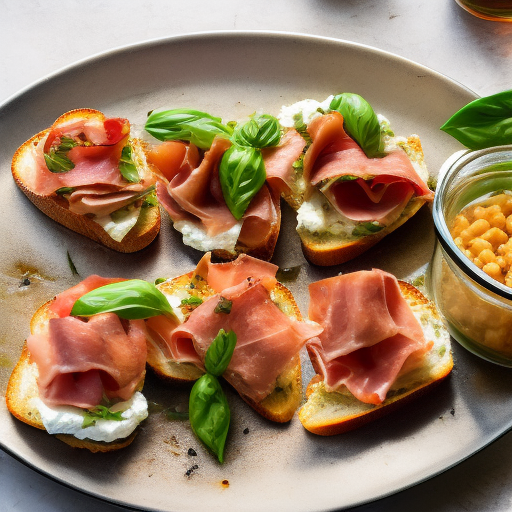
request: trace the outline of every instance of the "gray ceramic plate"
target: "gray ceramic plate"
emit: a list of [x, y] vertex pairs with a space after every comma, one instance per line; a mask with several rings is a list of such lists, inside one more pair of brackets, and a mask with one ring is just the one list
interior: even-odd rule
[[[2, 395], [28, 329], [31, 315], [40, 304], [77, 281], [68, 267], [67, 251], [82, 277], [92, 273], [152, 279], [191, 271], [201, 254], [184, 247], [165, 219], [159, 239], [142, 252], [124, 256], [101, 247], [45, 218], [15, 186], [10, 175], [10, 162], [15, 149], [30, 136], [50, 125], [62, 113], [73, 108], [92, 107], [142, 125], [148, 111], [158, 107], [194, 107], [222, 116], [225, 120], [242, 118], [257, 109], [276, 114], [280, 106], [306, 98], [323, 99], [333, 92], [354, 91], [366, 97], [377, 111], [387, 115], [398, 134], [419, 133], [430, 169], [435, 173], [444, 159], [459, 147], [437, 128], [456, 110], [475, 97], [470, 91], [445, 77], [409, 61], [372, 48], [341, 41], [296, 35], [253, 33], [215, 33], [179, 37], [123, 49], [79, 63], [22, 92], [0, 108], [1, 218], [0, 388]], [[123, 451], [103, 455], [74, 450], [46, 434], [14, 420], [0, 403], [0, 443], [3, 448], [47, 476], [90, 494], [119, 504], [158, 511], [235, 510], [327, 511], [370, 501], [413, 485], [452, 466], [488, 444], [511, 427], [512, 385], [509, 372], [481, 361], [455, 347], [456, 369], [449, 380], [429, 395], [378, 422], [341, 436], [326, 439], [308, 434], [295, 417], [289, 425], [275, 425], [261, 419], [233, 393], [228, 393], [234, 415], [224, 465], [218, 465], [193, 437], [187, 422], [169, 421], [160, 410], [186, 405], [188, 390], [161, 385], [149, 376], [145, 393], [157, 405], [133, 445]], [[434, 241], [430, 212], [426, 209], [370, 252], [345, 266], [327, 269], [315, 268], [305, 263], [294, 229], [293, 214], [285, 207], [283, 228], [274, 261], [282, 267], [302, 266], [297, 280], [289, 284], [303, 312], [307, 311], [307, 283], [343, 271], [380, 267], [403, 278], [413, 275], [429, 261]], [[30, 277], [30, 286], [19, 286], [24, 277]], [[198, 453], [195, 457], [187, 454], [190, 447]], [[306, 364], [306, 381], [312, 372]]]

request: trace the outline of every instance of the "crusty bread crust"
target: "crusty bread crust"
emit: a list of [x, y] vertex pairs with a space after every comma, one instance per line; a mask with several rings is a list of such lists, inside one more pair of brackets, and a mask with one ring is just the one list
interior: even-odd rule
[[325, 241], [319, 240], [314, 236], [304, 232], [300, 232], [303, 253], [310, 263], [320, 266], [330, 266], [344, 263], [358, 256], [376, 244], [386, 236], [398, 228], [413, 216], [427, 201], [421, 197], [415, 197], [410, 201], [402, 214], [395, 222], [376, 233], [353, 240], [346, 240], [340, 239], [336, 241]]
[[[260, 414], [271, 421], [283, 423], [291, 420], [300, 404], [302, 397], [301, 368], [299, 355], [297, 355], [290, 364], [277, 379], [274, 391], [261, 402], [256, 402], [241, 393], [241, 398]], [[162, 380], [175, 383], [193, 382], [202, 375], [203, 371], [192, 364], [178, 363], [166, 358], [161, 351], [152, 344], [148, 343], [148, 365]], [[278, 282], [271, 293], [274, 301], [284, 313], [298, 320], [302, 319], [299, 309], [290, 291]], [[195, 273], [191, 272], [158, 285], [159, 290], [171, 295], [182, 289], [187, 289]], [[214, 294], [210, 289], [196, 289], [197, 294], [203, 297]]]
[[316, 375], [310, 382], [306, 391], [307, 400], [299, 412], [299, 418], [304, 427], [309, 431], [317, 435], [328, 436], [347, 432], [390, 413], [431, 389], [444, 380], [450, 373], [453, 367], [453, 361], [450, 351], [450, 339], [448, 333], [442, 324], [436, 308], [421, 292], [407, 282], [399, 281], [402, 294], [413, 309], [420, 310], [428, 319], [423, 327], [427, 339], [427, 325], [434, 326], [439, 330], [439, 337], [434, 336], [434, 346], [425, 358], [424, 366], [413, 370], [399, 377], [392, 386], [384, 402], [378, 405], [364, 404], [357, 399], [347, 390], [340, 392], [327, 392], [320, 375]]
[[[47, 129], [35, 135], [19, 147], [13, 156], [11, 168], [13, 177], [17, 185], [35, 206], [48, 216], [60, 224], [105, 246], [120, 252], [129, 253], [141, 250], [152, 242], [160, 231], [160, 211], [158, 206], [142, 208], [139, 218], [136, 224], [120, 242], [115, 240], [97, 223], [86, 216], [69, 211], [66, 199], [53, 194], [49, 196], [40, 195], [32, 191], [28, 186], [25, 180], [26, 167], [24, 162], [29, 152], [51, 129]], [[78, 109], [69, 112], [59, 117], [56, 122], [70, 121], [75, 118], [89, 118], [98, 117], [102, 120], [106, 118], [101, 112], [91, 109]], [[133, 144], [139, 144], [134, 139]]]
[[[37, 384], [37, 366], [30, 361], [30, 355], [25, 342], [19, 359], [9, 379], [6, 392], [6, 404], [10, 413], [19, 420], [41, 430], [45, 430], [40, 414], [34, 401], [39, 395]], [[74, 448], [83, 448], [95, 453], [112, 451], [122, 448], [131, 444], [137, 435], [137, 428], [130, 436], [107, 443], [87, 439], [81, 440], [71, 435], [60, 434], [54, 436]], [[42, 305], [33, 316], [30, 325], [31, 333], [38, 332], [47, 321], [56, 316], [49, 308], [53, 300]], [[144, 377], [136, 389], [140, 391], [144, 383]]]

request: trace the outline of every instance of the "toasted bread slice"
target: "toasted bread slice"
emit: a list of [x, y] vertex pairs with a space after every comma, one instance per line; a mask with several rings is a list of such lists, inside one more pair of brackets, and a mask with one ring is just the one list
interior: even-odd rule
[[425, 356], [423, 365], [400, 375], [390, 389], [384, 402], [378, 405], [367, 404], [358, 400], [346, 389], [340, 392], [327, 392], [320, 375], [316, 375], [309, 384], [306, 392], [307, 400], [299, 412], [299, 418], [304, 427], [312, 433], [325, 436], [339, 434], [356, 428], [389, 413], [430, 389], [447, 377], [452, 370], [453, 364], [450, 348], [450, 337], [442, 322], [435, 306], [419, 290], [407, 283], [399, 281], [401, 292], [422, 326], [426, 341], [433, 341], [433, 347]]
[[[240, 395], [250, 406], [267, 419], [280, 423], [290, 421], [301, 402], [302, 396], [301, 369], [300, 359], [298, 354], [276, 380], [274, 391], [259, 403], [240, 393]], [[148, 346], [148, 364], [160, 378], [173, 382], [189, 382], [196, 381], [204, 372], [191, 363], [178, 363], [167, 357], [154, 339]], [[195, 273], [191, 272], [158, 285], [159, 289], [166, 294], [174, 296], [194, 290], [194, 294], [204, 299], [215, 294], [204, 281], [198, 283], [194, 278]], [[302, 320], [299, 309], [290, 291], [279, 282], [271, 292], [271, 297], [274, 302], [285, 314], [298, 320]], [[185, 306], [182, 310], [187, 313]], [[192, 288], [190, 283], [194, 283]]]
[[311, 263], [320, 266], [330, 266], [344, 263], [358, 256], [376, 244], [386, 236], [398, 228], [413, 216], [427, 201], [421, 197], [414, 197], [409, 202], [399, 218], [393, 223], [376, 233], [360, 237], [355, 239], [330, 236], [324, 237], [305, 231], [300, 231], [299, 234], [301, 238], [302, 249], [305, 256]]
[[[143, 207], [136, 224], [120, 242], [116, 241], [104, 230], [102, 226], [87, 216], [78, 214], [70, 211], [66, 199], [56, 194], [46, 195], [41, 195], [33, 191], [27, 183], [27, 177], [37, 170], [31, 150], [49, 133], [50, 128], [35, 135], [19, 147], [13, 156], [11, 169], [13, 177], [17, 185], [36, 207], [52, 219], [70, 229], [116, 251], [129, 253], [141, 250], [152, 242], [160, 231], [160, 211], [158, 206]], [[75, 119], [91, 118], [96, 117], [103, 121], [105, 117], [101, 112], [91, 109], [78, 109], [69, 112], [58, 118], [56, 122], [71, 121]], [[135, 160], [137, 165], [145, 165], [145, 160], [141, 142], [137, 139], [131, 139], [129, 142], [136, 157]]]
[[[30, 354], [25, 343], [24, 343], [20, 357], [9, 379], [6, 392], [6, 404], [10, 413], [19, 420], [41, 430], [46, 430], [37, 407], [37, 401], [39, 394], [37, 383], [38, 372], [37, 365], [30, 361]], [[92, 452], [106, 452], [116, 450], [129, 445], [136, 438], [138, 428], [127, 437], [110, 442], [103, 442], [86, 439], [81, 440], [69, 434], [57, 434], [54, 436], [72, 447], [88, 449]], [[30, 325], [32, 333], [37, 333], [49, 319], [56, 316], [49, 308], [51, 300], [39, 308], [33, 316]], [[144, 377], [137, 387], [139, 391], [143, 388]]]

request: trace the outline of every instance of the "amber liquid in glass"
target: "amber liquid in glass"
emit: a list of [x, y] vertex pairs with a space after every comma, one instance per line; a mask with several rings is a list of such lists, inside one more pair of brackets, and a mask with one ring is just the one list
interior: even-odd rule
[[472, 14], [481, 18], [496, 21], [503, 21], [512, 22], [512, 0], [455, 0], [459, 5]]

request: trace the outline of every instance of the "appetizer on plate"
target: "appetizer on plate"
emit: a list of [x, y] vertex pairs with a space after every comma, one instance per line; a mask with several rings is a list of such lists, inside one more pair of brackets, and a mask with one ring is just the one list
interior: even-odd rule
[[[273, 191], [267, 180], [265, 152], [269, 149], [278, 145], [282, 136], [278, 121], [270, 115], [253, 115], [248, 122], [233, 127], [231, 123], [224, 125], [221, 120], [200, 111], [180, 109], [151, 113], [144, 128], [154, 137], [165, 142], [149, 145], [147, 158], [161, 176], [157, 186], [157, 195], [160, 203], [169, 214], [175, 229], [182, 233], [185, 244], [204, 252], [213, 251], [216, 257], [227, 260], [243, 253], [266, 260], [271, 259], [279, 234], [281, 218], [279, 194]], [[301, 155], [301, 146], [294, 154], [290, 164]]]
[[173, 306], [178, 319], [176, 324], [159, 315], [147, 320], [148, 336], [152, 345], [148, 351], [148, 363], [159, 376], [167, 379], [193, 381], [204, 373], [206, 352], [220, 331], [234, 332], [237, 339], [231, 360], [223, 376], [249, 405], [266, 418], [278, 422], [287, 422], [292, 418], [301, 401], [302, 393], [299, 351], [308, 340], [322, 331], [315, 322], [303, 322], [298, 308], [289, 290], [275, 280], [277, 266], [242, 254], [234, 262], [212, 263], [210, 253], [206, 253], [194, 271], [158, 285]]
[[323, 333], [307, 342], [307, 349], [317, 375], [310, 381], [306, 392], [307, 400], [299, 412], [299, 419], [307, 430], [320, 435], [333, 435], [353, 429], [387, 413], [438, 383], [448, 376], [453, 366], [450, 348], [450, 338], [433, 303], [429, 302], [418, 289], [381, 270], [373, 270], [350, 273], [312, 283], [309, 287], [310, 299], [309, 318], [323, 326]]
[[30, 327], [31, 333], [23, 347], [21, 356], [9, 379], [6, 395], [7, 409], [18, 419], [30, 425], [56, 435], [59, 439], [74, 447], [85, 448], [93, 452], [104, 452], [118, 449], [130, 445], [136, 435], [138, 426], [147, 416], [147, 402], [141, 392], [144, 383], [146, 360], [146, 335], [144, 321], [123, 319], [113, 312], [100, 313], [86, 318], [72, 314], [73, 304], [84, 294], [108, 284], [119, 283], [123, 280], [90, 276], [79, 284], [59, 295], [39, 308], [33, 316]]
[[160, 213], [155, 196], [155, 177], [146, 164], [144, 152], [139, 140], [130, 138], [130, 124], [126, 119], [106, 118], [100, 111], [89, 109], [79, 109], [68, 112], [57, 119], [51, 127], [37, 134], [23, 144], [15, 153], [12, 162], [12, 174], [17, 185], [38, 208], [55, 221], [112, 249], [122, 252], [134, 252], [146, 247], [158, 234], [160, 227]]
[[395, 137], [386, 118], [376, 115], [367, 101], [355, 94], [343, 93], [320, 102], [308, 99], [282, 109], [278, 119], [287, 131], [283, 140], [296, 141], [300, 135], [306, 140], [301, 157], [290, 166], [280, 168], [272, 179], [281, 181], [280, 190], [284, 198], [297, 212], [297, 231], [301, 238], [304, 253], [308, 260], [317, 265], [334, 265], [350, 260], [365, 251], [400, 226], [415, 214], [423, 204], [432, 200], [434, 194], [427, 186], [428, 174], [419, 137], [415, 134], [407, 138]]

